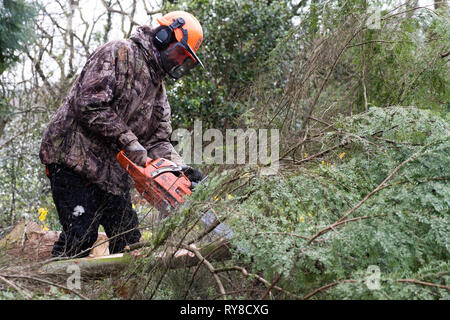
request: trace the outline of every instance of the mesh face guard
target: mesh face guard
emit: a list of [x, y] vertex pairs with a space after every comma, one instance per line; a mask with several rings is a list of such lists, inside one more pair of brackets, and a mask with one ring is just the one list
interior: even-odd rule
[[161, 54], [162, 61], [163, 67], [168, 74], [174, 79], [178, 79], [185, 75], [199, 63], [194, 60], [188, 50], [184, 46], [181, 42], [177, 42], [172, 48], [164, 50]]

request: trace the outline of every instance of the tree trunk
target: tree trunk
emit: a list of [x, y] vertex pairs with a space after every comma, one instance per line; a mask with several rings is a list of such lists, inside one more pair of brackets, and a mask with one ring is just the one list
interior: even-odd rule
[[[116, 254], [97, 257], [91, 257], [58, 261], [48, 263], [41, 268], [41, 273], [62, 274], [66, 274], [69, 266], [77, 265], [80, 269], [81, 274], [85, 276], [97, 278], [119, 273], [124, 270], [136, 259], [143, 259], [145, 256], [128, 252]], [[179, 249], [175, 253], [170, 250], [160, 253], [153, 254], [153, 258], [150, 263], [160, 266], [166, 266], [170, 269], [177, 269], [195, 266], [201, 263], [196, 256], [187, 250]], [[207, 244], [198, 249], [202, 256], [211, 261], [224, 261], [231, 258], [231, 253], [229, 249], [229, 244], [227, 240], [223, 240]]]
[[434, 3], [434, 9], [436, 10], [442, 7], [447, 5], [446, 0], [435, 0]]

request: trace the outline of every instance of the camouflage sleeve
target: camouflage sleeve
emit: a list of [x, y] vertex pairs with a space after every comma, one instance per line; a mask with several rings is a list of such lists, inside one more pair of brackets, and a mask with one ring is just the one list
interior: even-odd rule
[[143, 146], [148, 150], [149, 156], [154, 159], [157, 158], [165, 158], [170, 160], [179, 165], [185, 165], [184, 161], [176, 151], [171, 143], [169, 138], [172, 130], [170, 118], [171, 114], [170, 106], [167, 100], [164, 87], [163, 85], [162, 90], [162, 99], [159, 104], [153, 107], [153, 115], [158, 123], [157, 128], [148, 141]]
[[111, 107], [115, 91], [120, 89], [120, 83], [127, 82], [119, 77], [129, 73], [122, 69], [127, 69], [129, 65], [127, 47], [122, 45], [117, 47], [117, 42], [113, 42], [100, 47], [97, 51], [93, 53], [82, 71], [76, 94], [74, 98], [75, 114], [82, 125], [84, 125], [92, 132], [103, 137], [113, 143], [118, 143], [120, 148], [137, 138], [123, 121]]

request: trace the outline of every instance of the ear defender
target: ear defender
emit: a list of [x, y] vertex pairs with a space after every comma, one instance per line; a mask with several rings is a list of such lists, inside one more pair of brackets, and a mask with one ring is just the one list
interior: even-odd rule
[[157, 49], [162, 50], [166, 48], [172, 41], [174, 37], [174, 33], [166, 26], [160, 26], [156, 31], [153, 41], [154, 44]]
[[162, 50], [166, 48], [169, 44], [173, 42], [174, 38], [174, 30], [177, 28], [182, 27], [185, 23], [184, 19], [182, 18], [177, 18], [171, 25], [167, 26], [159, 26], [156, 30], [153, 41], [154, 44], [157, 49]]

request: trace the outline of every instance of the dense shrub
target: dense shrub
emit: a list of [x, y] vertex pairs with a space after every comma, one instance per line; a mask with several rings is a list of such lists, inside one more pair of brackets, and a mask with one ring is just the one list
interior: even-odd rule
[[[269, 179], [257, 178], [243, 194], [251, 193], [236, 209], [232, 219], [236, 236], [232, 242], [242, 250], [236, 252], [242, 261], [253, 262], [254, 271], [260, 271], [270, 278], [279, 272], [286, 276], [283, 287], [302, 296], [317, 287], [345, 279], [357, 279], [356, 283], [343, 283], [325, 292], [320, 298], [383, 298], [405, 299], [428, 298], [448, 298], [448, 291], [431, 287], [422, 286], [411, 288], [414, 284], [397, 283], [397, 279], [413, 278], [445, 284], [448, 279], [448, 263], [450, 256], [450, 218], [449, 214], [450, 192], [448, 181], [450, 177], [450, 156], [449, 131], [447, 123], [429, 112], [410, 107], [373, 108], [367, 113], [349, 118], [343, 118], [335, 123], [336, 131], [329, 132], [323, 149], [346, 140], [346, 146], [337, 149], [320, 158], [313, 159], [293, 174], [285, 174]], [[338, 226], [309, 243], [309, 239], [316, 233], [337, 221], [349, 210], [373, 190], [403, 162], [414, 154], [415, 158], [403, 166], [375, 193], [347, 218], [356, 220]], [[381, 290], [369, 290], [363, 281], [368, 278], [367, 268], [372, 265], [379, 267], [381, 272]]]

